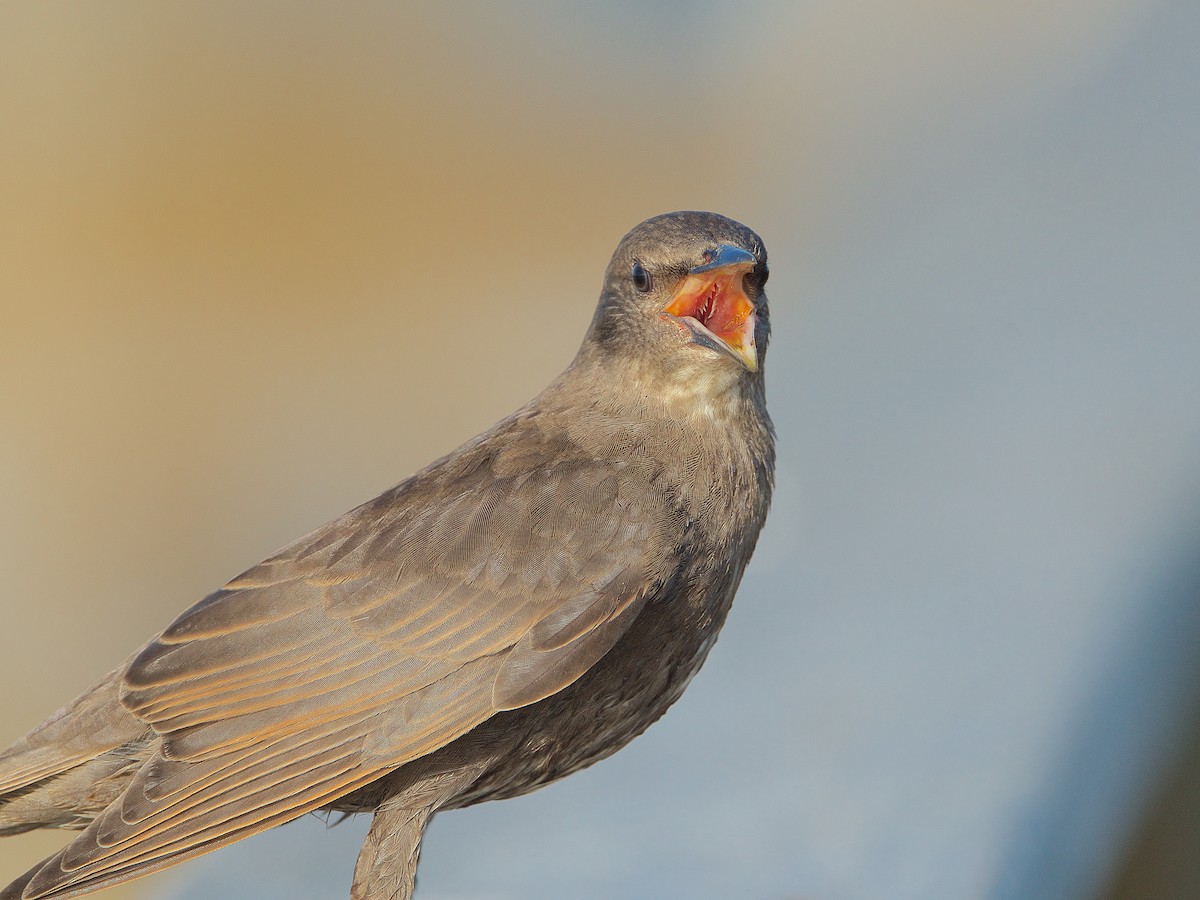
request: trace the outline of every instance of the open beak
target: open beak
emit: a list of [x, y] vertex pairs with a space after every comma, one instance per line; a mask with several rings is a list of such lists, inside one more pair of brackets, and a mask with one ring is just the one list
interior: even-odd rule
[[757, 259], [748, 251], [728, 245], [720, 245], [709, 255], [709, 261], [692, 269], [663, 313], [689, 332], [694, 343], [729, 352], [751, 372], [758, 369], [757, 353], [755, 345], [755, 306], [746, 294], [743, 285], [743, 276], [754, 268]]

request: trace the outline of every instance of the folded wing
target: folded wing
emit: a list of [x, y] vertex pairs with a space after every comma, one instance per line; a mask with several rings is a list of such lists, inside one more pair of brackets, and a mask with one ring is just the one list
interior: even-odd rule
[[15, 887], [26, 898], [53, 897], [135, 877], [319, 808], [411, 760], [440, 748], [499, 711], [533, 703], [570, 685], [612, 648], [654, 590], [671, 574], [681, 523], [637, 461], [616, 467], [551, 453], [538, 468], [479, 444], [334, 522], [235, 579], [185, 613], [132, 661], [120, 686], [123, 706], [161, 735], [160, 751], [139, 770], [126, 791], [73, 842]]

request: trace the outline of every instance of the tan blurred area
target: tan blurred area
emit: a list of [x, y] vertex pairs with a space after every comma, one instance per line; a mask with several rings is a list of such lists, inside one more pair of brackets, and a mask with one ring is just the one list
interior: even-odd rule
[[[513, 14], [329, 4], [12, 4], [0, 13], [0, 609], [3, 625], [1, 741], [7, 744], [121, 660], [190, 603], [286, 542], [388, 486], [527, 400], [571, 358], [590, 316], [607, 255], [625, 230], [648, 215], [679, 207], [715, 207], [764, 231], [776, 262], [776, 280], [796, 287], [797, 274], [779, 274], [837, 229], [831, 196], [853, 197], [852, 177], [912, 145], [906, 136], [928, 120], [966, 108], [945, 72], [973, 59], [967, 81], [1001, 104], [1037, 76], [1087, 57], [1126, 12], [1127, 3], [1050, 3], [1045, 13], [993, 4], [916, 3], [903, 18], [879, 3], [771, 7], [768, 20], [740, 24], [721, 47], [663, 47], [671, 72], [637, 61], [620, 29], [599, 21], [590, 36], [538, 6]], [[62, 844], [53, 832], [0, 841], [0, 881], [6, 881]], [[114, 899], [154, 894], [154, 877], [104, 894]], [[773, 245], [770, 224], [798, 240]], [[1072, 21], [1082, 5], [1091, 8], [1087, 29]]]

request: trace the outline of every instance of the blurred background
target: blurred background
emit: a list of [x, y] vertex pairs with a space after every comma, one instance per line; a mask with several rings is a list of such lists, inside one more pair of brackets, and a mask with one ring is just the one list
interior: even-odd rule
[[[772, 256], [773, 339], [766, 372], [780, 442], [779, 487], [769, 524], [718, 647], [684, 699], [652, 730], [612, 760], [528, 798], [443, 815], [431, 829], [421, 871], [422, 900], [729, 898], [869, 900], [1200, 897], [1200, 185], [1200, 6], [1191, 0], [630, 2], [598, 4], [172, 3], [6, 3], [0, 10], [0, 711], [0, 741], [15, 739], [114, 665], [202, 595], [290, 540], [387, 487], [526, 401], [569, 361], [586, 327], [612, 247], [640, 219], [675, 208], [717, 209], [760, 231]], [[365, 819], [330, 828], [313, 817], [103, 895], [118, 898], [344, 898]], [[0, 841], [0, 880], [8, 881], [63, 842], [52, 832]]]

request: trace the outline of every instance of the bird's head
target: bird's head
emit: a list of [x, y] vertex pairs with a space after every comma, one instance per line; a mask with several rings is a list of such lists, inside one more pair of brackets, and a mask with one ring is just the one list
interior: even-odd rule
[[744, 225], [715, 213], [686, 211], [660, 215], [639, 224], [622, 239], [607, 269], [603, 293], [584, 345], [611, 357], [641, 362], [642, 367], [663, 372], [663, 383], [729, 384], [741, 381], [759, 382], [769, 331], [767, 304], [764, 289], [768, 273], [766, 251], [760, 238]]

